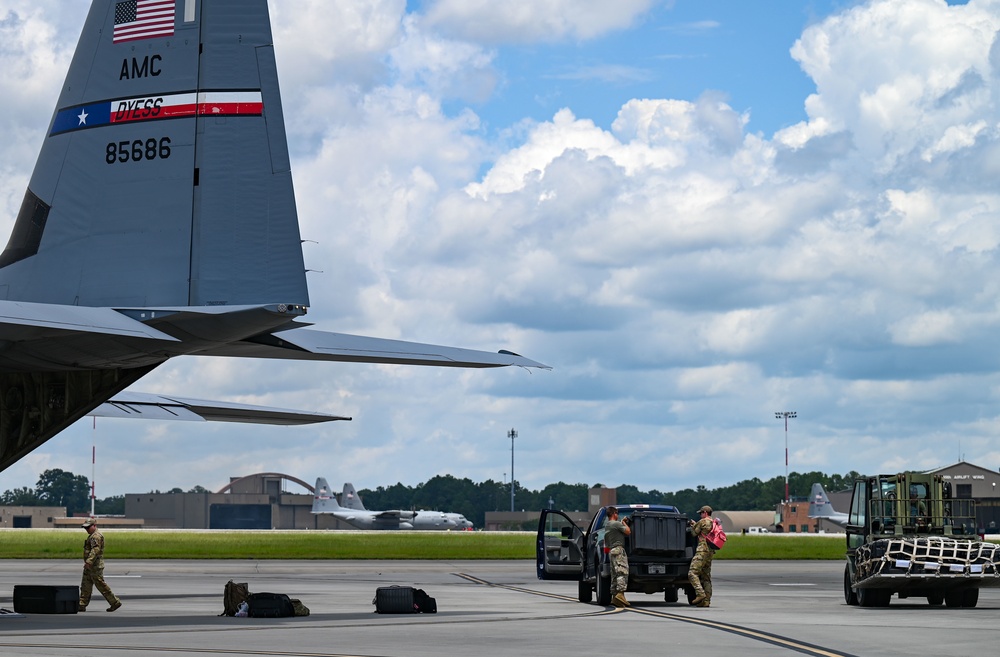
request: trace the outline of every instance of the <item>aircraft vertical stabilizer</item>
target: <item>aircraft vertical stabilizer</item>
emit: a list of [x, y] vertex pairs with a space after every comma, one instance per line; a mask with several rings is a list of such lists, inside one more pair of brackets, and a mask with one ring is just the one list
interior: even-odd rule
[[[469, 367], [548, 367], [507, 350], [489, 352], [318, 331], [294, 320], [306, 314], [309, 304], [267, 0], [93, 0], [7, 246], [0, 254], [0, 472], [170, 358], [195, 355]], [[208, 405], [193, 399], [202, 418], [243, 422], [253, 418], [288, 424], [336, 420], [340, 416]], [[138, 409], [124, 401], [108, 411], [117, 415], [162, 417], [173, 403], [162, 398]], [[379, 520], [400, 527], [398, 516]]]
[[71, 305], [127, 307], [242, 305], [280, 302], [309, 305], [266, 0], [140, 0], [136, 1], [94, 0], [7, 247], [0, 256], [0, 299]]
[[810, 501], [808, 513], [808, 517], [813, 518], [825, 519], [840, 526], [846, 526], [848, 519], [848, 514], [834, 510], [833, 506], [828, 497], [821, 483], [813, 483], [810, 495]]
[[361, 499], [352, 483], [344, 483], [343, 490], [341, 496], [341, 502], [343, 507], [356, 510], [366, 510], [362, 500]]
[[337, 501], [335, 495], [329, 486], [325, 478], [318, 477], [315, 485], [314, 498], [311, 512], [315, 514], [326, 513], [331, 513], [343, 510]]

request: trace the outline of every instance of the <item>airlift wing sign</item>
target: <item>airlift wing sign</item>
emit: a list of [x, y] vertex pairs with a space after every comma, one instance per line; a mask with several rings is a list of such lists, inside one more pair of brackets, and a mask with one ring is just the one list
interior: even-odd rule
[[200, 116], [261, 116], [263, 112], [262, 96], [260, 90], [250, 91], [228, 91], [183, 93], [102, 101], [60, 109], [55, 118], [50, 136], [78, 130], [114, 124]]

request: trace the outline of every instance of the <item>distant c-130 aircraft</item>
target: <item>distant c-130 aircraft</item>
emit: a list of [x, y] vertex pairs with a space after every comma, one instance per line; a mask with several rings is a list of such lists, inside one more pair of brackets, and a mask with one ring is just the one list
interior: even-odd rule
[[834, 509], [821, 483], [813, 483], [810, 495], [810, 501], [808, 513], [808, 518], [825, 519], [841, 527], [845, 527], [848, 523], [849, 517], [847, 513], [839, 512]]
[[6, 248], [0, 254], [0, 472], [85, 415], [300, 424], [350, 418], [323, 414], [122, 391], [171, 357], [197, 355], [465, 367], [549, 367], [506, 350], [495, 353], [310, 330], [303, 321], [309, 301], [267, 2], [263, 0], [93, 0]]
[[[347, 509], [360, 510], [367, 510], [364, 505], [363, 502], [352, 483], [344, 483], [340, 504]], [[463, 514], [446, 512], [419, 511], [419, 513], [439, 513], [446, 518], [454, 523], [456, 529], [465, 530], [473, 530], [473, 523], [466, 518]]]
[[[319, 477], [316, 482], [312, 510], [312, 514], [330, 514], [358, 529], [369, 530], [463, 530], [471, 528], [471, 523], [459, 514], [445, 513], [434, 511], [414, 511], [398, 510], [378, 511], [365, 509], [356, 494], [349, 496], [348, 487], [353, 491], [353, 484], [345, 484], [341, 505], [324, 477]], [[347, 507], [348, 500], [353, 497], [352, 507]]]

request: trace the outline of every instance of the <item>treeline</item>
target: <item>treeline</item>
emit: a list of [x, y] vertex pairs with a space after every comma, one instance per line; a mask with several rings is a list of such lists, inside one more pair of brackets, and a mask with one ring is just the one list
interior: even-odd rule
[[[77, 513], [89, 513], [91, 506], [90, 500], [91, 490], [87, 477], [58, 469], [51, 469], [42, 473], [34, 488], [24, 487], [4, 491], [0, 496], [0, 506], [45, 506], [66, 507], [67, 515], [71, 517]], [[118, 495], [94, 500], [94, 513], [101, 515], [125, 515], [125, 495]], [[209, 491], [199, 485], [186, 492], [196, 493]], [[180, 488], [174, 488], [168, 493], [180, 493], [185, 492]]]
[[[358, 490], [367, 509], [426, 509], [462, 513], [478, 527], [484, 527], [486, 511], [510, 511], [510, 485], [490, 480], [480, 483], [443, 474], [414, 487], [398, 483], [392, 486]], [[696, 510], [706, 504], [716, 509], [732, 511], [773, 510], [784, 497], [785, 487], [784, 477], [779, 476], [765, 481], [758, 478], [748, 479], [726, 487], [708, 489], [703, 486], [671, 492], [655, 490], [643, 491], [632, 485], [618, 485], [616, 495], [619, 504], [642, 503], [673, 505], [693, 518]], [[515, 511], [535, 511], [547, 508], [569, 511], [587, 511], [589, 484], [551, 484], [537, 491], [523, 488], [515, 483]], [[859, 473], [853, 471], [843, 475], [829, 475], [819, 472], [789, 473], [789, 493], [792, 498], [807, 499], [813, 484], [819, 482], [830, 492], [851, 488]]]
[[[464, 514], [477, 527], [485, 526], [485, 513], [492, 511], [510, 511], [510, 484], [489, 480], [479, 483], [444, 474], [412, 487], [400, 483], [387, 487], [360, 490], [359, 494], [368, 509], [437, 510]], [[784, 497], [784, 477], [779, 476], [765, 481], [758, 478], [748, 479], [729, 486], [711, 489], [702, 486], [671, 492], [662, 492], [656, 489], [643, 491], [632, 485], [617, 486], [617, 500], [619, 504], [642, 503], [673, 505], [693, 518], [695, 509], [706, 504], [716, 509], [733, 511], [772, 510]], [[0, 495], [0, 505], [21, 506], [65, 506], [69, 515], [90, 510], [90, 487], [87, 477], [56, 469], [43, 472], [34, 489], [26, 487], [6, 491]], [[566, 511], [586, 511], [588, 507], [587, 493], [591, 486], [584, 483], [568, 484], [561, 482], [549, 485], [539, 490], [528, 490], [515, 483], [514, 510], [533, 511], [548, 508]], [[789, 493], [794, 498], [806, 499], [814, 483], [819, 482], [830, 492], [851, 488], [859, 473], [851, 471], [845, 475], [829, 475], [819, 472], [789, 473]], [[124, 514], [125, 500], [123, 495], [95, 500], [95, 513], [115, 515]], [[211, 492], [200, 485], [186, 492]], [[167, 493], [185, 493], [181, 488], [174, 488]], [[527, 525], [510, 529], [534, 529]]]
[[[41, 474], [35, 488], [23, 487], [5, 491], [0, 496], [0, 505], [9, 506], [45, 506], [66, 507], [68, 517], [79, 512], [89, 512], [91, 489], [87, 477], [58, 469], [49, 469]], [[125, 496], [115, 496], [95, 501], [95, 514], [124, 514]]]

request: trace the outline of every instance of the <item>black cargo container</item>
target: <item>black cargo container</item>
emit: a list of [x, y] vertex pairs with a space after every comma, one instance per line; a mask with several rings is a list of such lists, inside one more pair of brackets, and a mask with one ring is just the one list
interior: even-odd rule
[[630, 518], [632, 528], [630, 553], [637, 555], [652, 553], [666, 555], [675, 551], [679, 556], [683, 556], [688, 543], [687, 518], [685, 514], [653, 511], [635, 511]]
[[79, 596], [79, 587], [72, 585], [15, 585], [13, 592], [13, 603], [15, 612], [30, 614], [74, 614], [78, 612]]

